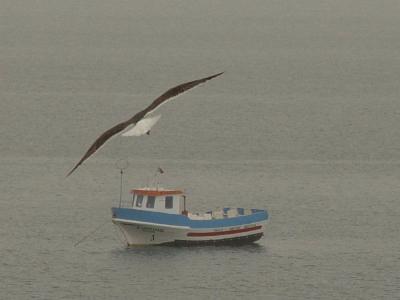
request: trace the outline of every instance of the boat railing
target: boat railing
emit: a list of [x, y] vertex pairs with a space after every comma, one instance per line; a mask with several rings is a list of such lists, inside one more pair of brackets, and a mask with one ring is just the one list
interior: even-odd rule
[[217, 219], [220, 219], [237, 217], [241, 216], [250, 215], [254, 213], [260, 212], [263, 210], [252, 209], [236, 208], [226, 207], [224, 208], [212, 211], [207, 211], [207, 212], [203, 214], [197, 213], [189, 213], [188, 217], [195, 220]]

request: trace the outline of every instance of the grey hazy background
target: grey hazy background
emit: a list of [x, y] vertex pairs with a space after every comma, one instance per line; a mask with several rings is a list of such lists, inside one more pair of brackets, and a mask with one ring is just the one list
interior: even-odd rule
[[[0, 257], [0, 294], [2, 299], [90, 299], [165, 298], [339, 299], [396, 299], [400, 291], [399, 196], [400, 160], [400, 2], [363, 0], [346, 1], [14, 1], [0, 0]], [[109, 208], [119, 196], [119, 175], [114, 162], [120, 158], [130, 160], [124, 183], [126, 189], [145, 183], [160, 164], [168, 172], [163, 184], [186, 189], [193, 209], [208, 209], [219, 205], [267, 208], [272, 216], [267, 235], [256, 247], [209, 249], [126, 249], [115, 238], [118, 234], [110, 223], [79, 247], [72, 245], [110, 217]], [[172, 85], [225, 70], [224, 75], [178, 98], [160, 109], [162, 117], [149, 137], [112, 140], [67, 180], [65, 175], [102, 131], [131, 116]]]

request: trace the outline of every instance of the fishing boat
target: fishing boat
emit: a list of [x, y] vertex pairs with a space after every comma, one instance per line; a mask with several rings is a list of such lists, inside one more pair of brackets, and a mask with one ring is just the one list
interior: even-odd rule
[[255, 242], [263, 236], [268, 216], [267, 210], [236, 208], [228, 207], [221, 209], [209, 211], [202, 213], [194, 213], [187, 210], [186, 196], [182, 190], [146, 187], [131, 190], [131, 200], [124, 205], [120, 203], [118, 207], [112, 207], [112, 222], [118, 226], [123, 234], [128, 246], [143, 245], [173, 245], [182, 246], [205, 245], [240, 245]]

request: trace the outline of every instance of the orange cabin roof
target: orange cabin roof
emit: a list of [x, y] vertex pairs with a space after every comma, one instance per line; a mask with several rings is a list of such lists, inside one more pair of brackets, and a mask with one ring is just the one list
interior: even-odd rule
[[130, 191], [132, 194], [136, 194], [150, 196], [159, 196], [170, 195], [174, 195], [183, 194], [183, 191], [179, 190], [158, 190], [140, 189], [134, 189]]

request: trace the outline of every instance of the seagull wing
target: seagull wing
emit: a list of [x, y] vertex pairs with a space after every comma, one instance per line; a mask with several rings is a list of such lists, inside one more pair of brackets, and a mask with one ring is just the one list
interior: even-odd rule
[[[156, 99], [144, 110], [145, 114], [148, 114], [152, 112], [156, 109], [162, 104], [168, 100], [172, 99], [172, 98], [177, 96], [194, 87], [207, 81], [219, 76], [223, 74], [223, 72], [222, 72], [204, 78], [185, 83], [179, 85], [172, 88], [168, 90]], [[136, 117], [134, 117], [130, 120], [132, 120]]]
[[111, 137], [125, 129], [129, 124], [125, 122], [123, 122], [118, 124], [101, 134], [91, 146], [80, 160], [74, 167], [67, 175], [67, 177], [73, 173], [83, 162], [93, 154]]
[[100, 135], [90, 147], [81, 159], [67, 175], [67, 177], [73, 173], [82, 163], [92, 155], [110, 138], [116, 134], [122, 131], [131, 124], [135, 125], [148, 114], [153, 111], [166, 101], [198, 85], [223, 74], [223, 72], [216, 74], [200, 79], [181, 84], [172, 88], [168, 90], [152, 102], [148, 107], [134, 115], [133, 117], [126, 121], [120, 123], [109, 129]]

